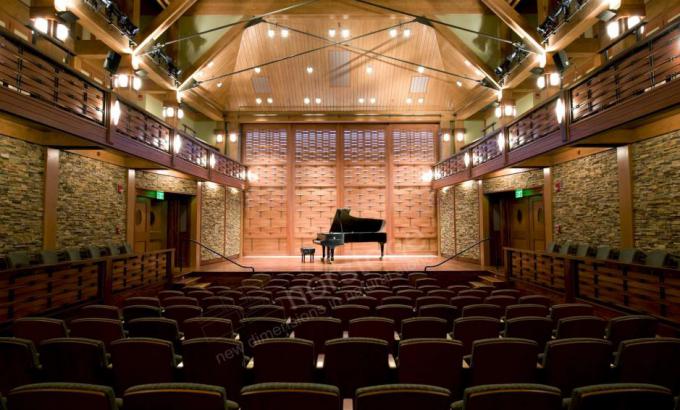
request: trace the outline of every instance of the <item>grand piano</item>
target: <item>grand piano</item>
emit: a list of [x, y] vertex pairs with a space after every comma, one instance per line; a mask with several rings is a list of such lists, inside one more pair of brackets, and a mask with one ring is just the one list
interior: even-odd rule
[[363, 218], [350, 216], [350, 208], [340, 208], [337, 209], [329, 232], [317, 234], [317, 238], [314, 243], [321, 245], [323, 253], [322, 261], [327, 260], [330, 264], [334, 259], [334, 252], [336, 247], [347, 243], [370, 242], [376, 242], [380, 244], [381, 260], [384, 255], [384, 246], [387, 240], [386, 234], [384, 231], [385, 221], [381, 219]]

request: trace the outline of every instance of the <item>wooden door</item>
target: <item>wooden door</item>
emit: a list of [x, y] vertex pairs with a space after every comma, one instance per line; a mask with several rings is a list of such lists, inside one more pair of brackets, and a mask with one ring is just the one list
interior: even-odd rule
[[143, 253], [147, 251], [147, 244], [149, 236], [148, 218], [150, 203], [150, 199], [146, 198], [138, 197], [135, 204], [134, 221], [134, 242], [133, 246], [135, 253]]
[[510, 234], [510, 247], [522, 249], [531, 249], [531, 218], [529, 210], [529, 203], [528, 198], [513, 199], [510, 204], [509, 220]]
[[135, 204], [134, 248], [135, 252], [146, 252], [164, 249], [167, 247], [167, 206], [166, 202], [143, 197], [138, 197]]
[[531, 212], [531, 249], [535, 251], [542, 251], [546, 249], [545, 232], [545, 214], [544, 203], [542, 195], [529, 197], [529, 201]]

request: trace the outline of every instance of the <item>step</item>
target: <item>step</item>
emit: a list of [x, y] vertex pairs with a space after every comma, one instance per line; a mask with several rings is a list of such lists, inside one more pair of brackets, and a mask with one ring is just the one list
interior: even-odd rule
[[484, 282], [491, 285], [504, 285], [506, 282], [505, 278], [501, 278], [496, 276], [490, 275], [481, 275], [477, 278], [479, 279], [483, 282]]
[[474, 281], [470, 281], [469, 284], [474, 288], [489, 287], [489, 286], [493, 287], [495, 286], [484, 282]]

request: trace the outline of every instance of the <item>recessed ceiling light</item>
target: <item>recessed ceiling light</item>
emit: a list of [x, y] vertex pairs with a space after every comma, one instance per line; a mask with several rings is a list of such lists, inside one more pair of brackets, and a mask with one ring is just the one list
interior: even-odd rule
[[258, 97], [258, 98], [255, 99], [256, 104], [260, 105], [262, 103], [262, 99]]
[[289, 30], [287, 29], [281, 29], [281, 37], [284, 38], [288, 38], [289, 34]]
[[350, 37], [350, 30], [348, 29], [341, 29], [341, 37], [346, 39]]
[[373, 73], [373, 67], [370, 65], [369, 64], [366, 68], [366, 72], [369, 76], [370, 75]]
[[314, 68], [312, 66], [308, 66], [307, 65], [306, 70], [308, 74], [312, 74], [314, 72]]
[[406, 102], [406, 104], [410, 104], [408, 105], [412, 104], [413, 101], [411, 97], [407, 97]]
[[425, 72], [425, 68], [422, 66], [418, 66], [417, 70], [419, 74], [420, 72], [421, 74]]
[[404, 38], [409, 38], [411, 35], [411, 29], [407, 29], [409, 28], [405, 29], [404, 30], [402, 34]]
[[321, 98], [317, 97], [316, 99], [315, 97], [315, 102], [318, 106], [319, 103], [320, 105], [322, 101]]
[[273, 99], [272, 97], [268, 97], [267, 99], [267, 103], [269, 104], [273, 104]]
[[204, 73], [200, 70], [198, 70], [194, 75], [195, 78], [200, 78], [203, 74]]
[[365, 100], [362, 96], [361, 98], [358, 99], [358, 103], [360, 104], [364, 104]]
[[305, 105], [309, 105], [310, 103], [310, 99], [309, 97], [305, 97], [303, 101]]
[[224, 85], [223, 84], [222, 82], [218, 82], [217, 85], [218, 88], [220, 88]]
[[424, 99], [425, 98], [421, 97], [419, 98], [418, 98], [417, 102], [419, 103], [417, 104], [422, 104], [424, 103]]
[[334, 29], [329, 29], [328, 32], [329, 37], [334, 38], [336, 35], [336, 30]]
[[208, 68], [211, 68], [214, 64], [213, 60], [212, 62], [211, 60], [207, 65]]
[[259, 74], [261, 72], [261, 68], [259, 67], [255, 67], [254, 70], [255, 73]]
[[472, 64], [467, 60], [464, 61], [464, 62], [466, 66], [470, 66]]
[[276, 34], [275, 30], [274, 30], [270, 28], [269, 30], [268, 28], [267, 34], [269, 38], [274, 38]]
[[461, 81], [456, 81], [456, 85], [459, 87], [463, 87], [461, 86], [463, 85]]
[[369, 101], [371, 103], [369, 104], [374, 104], [376, 103], [376, 99], [375, 97], [371, 97]]
[[389, 30], [389, 36], [392, 38], [394, 38], [398, 36], [398, 30], [395, 28], [393, 28]]

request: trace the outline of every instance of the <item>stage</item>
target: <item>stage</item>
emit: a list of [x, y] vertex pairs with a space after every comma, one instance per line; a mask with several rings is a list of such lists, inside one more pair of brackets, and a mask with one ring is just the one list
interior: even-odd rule
[[[256, 272], [344, 272], [348, 271], [383, 272], [412, 272], [423, 271], [425, 266], [438, 264], [446, 259], [435, 255], [386, 255], [382, 261], [378, 256], [354, 256], [336, 256], [333, 263], [322, 262], [320, 257], [316, 257], [314, 262], [310, 262], [308, 256], [306, 262], [302, 262], [300, 256], [250, 256], [235, 258], [234, 260], [242, 265], [255, 267]], [[442, 272], [486, 272], [494, 270], [482, 267], [478, 264], [457, 260], [452, 260], [431, 270]], [[243, 272], [244, 270], [229, 262], [224, 261], [202, 265], [196, 272]]]

